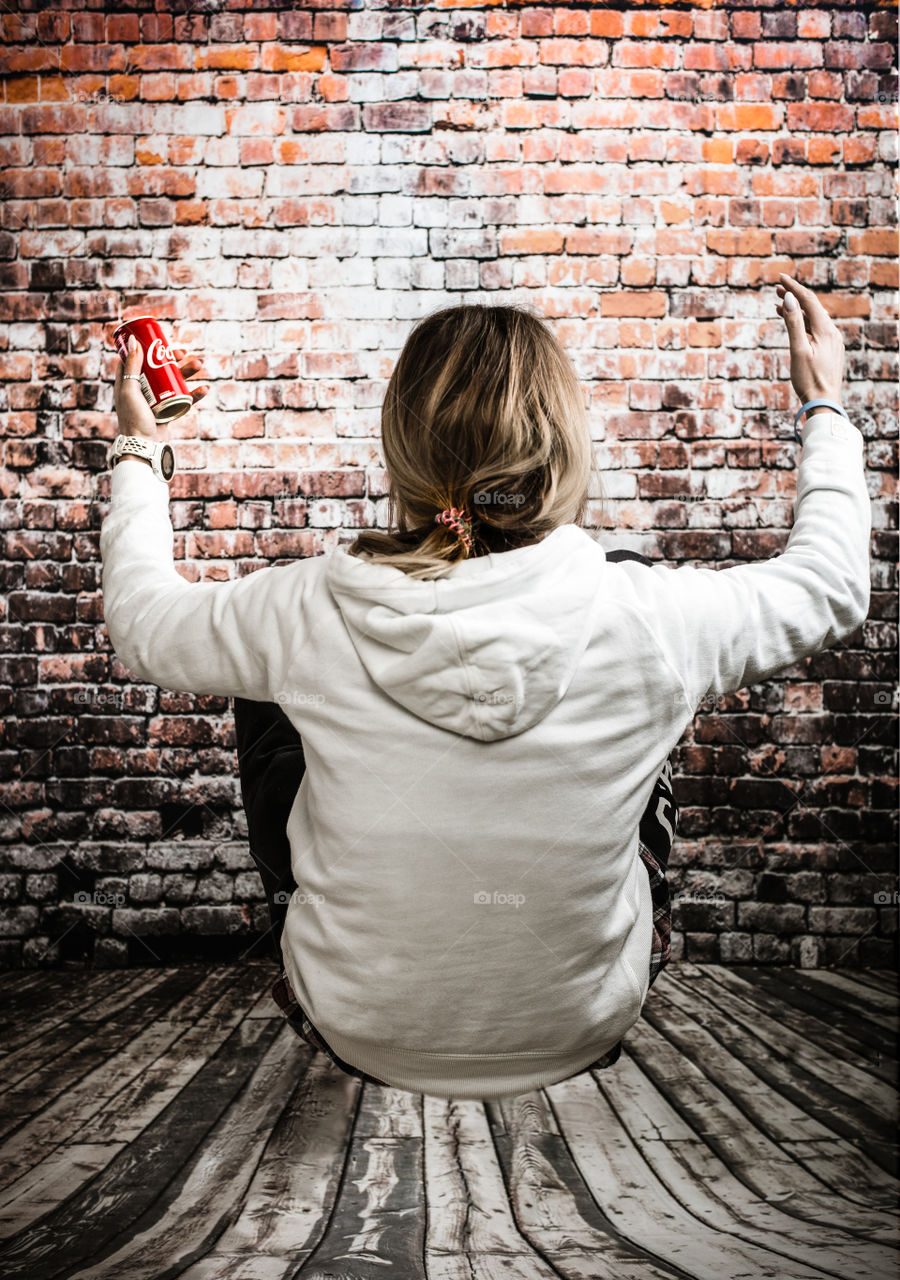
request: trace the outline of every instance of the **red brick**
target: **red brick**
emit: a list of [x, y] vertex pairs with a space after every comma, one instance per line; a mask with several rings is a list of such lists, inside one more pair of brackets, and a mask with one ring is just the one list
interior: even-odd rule
[[840, 104], [826, 103], [789, 103], [787, 107], [787, 127], [791, 130], [811, 130], [816, 132], [840, 134], [852, 129], [854, 120], [854, 108]]
[[732, 256], [768, 255], [772, 250], [772, 239], [771, 232], [761, 229], [750, 229], [736, 230], [724, 229], [710, 229], [706, 234], [707, 245], [710, 252]]
[[259, 14], [247, 14], [243, 20], [243, 38], [249, 42], [262, 41], [274, 41], [278, 36], [278, 16], [273, 13], [263, 13]]
[[898, 250], [898, 233], [895, 228], [878, 230], [874, 229], [861, 232], [852, 232], [848, 234], [848, 249], [851, 254], [870, 257], [895, 256]]
[[125, 14], [113, 15], [109, 14], [106, 19], [105, 39], [111, 43], [120, 43], [124, 42], [135, 43], [140, 40], [140, 26], [138, 14]]
[[260, 65], [266, 71], [320, 71], [324, 66], [328, 50], [322, 46], [307, 47], [303, 46], [289, 47], [278, 45], [267, 45], [263, 47]]
[[523, 38], [529, 38], [549, 36], [553, 33], [554, 16], [547, 6], [534, 9], [522, 9], [521, 14], [521, 25], [520, 30]]
[[665, 315], [667, 303], [665, 293], [656, 290], [633, 292], [619, 291], [612, 293], [604, 293], [600, 295], [600, 315], [605, 316], [629, 316], [660, 317]]
[[819, 67], [823, 65], [823, 53], [822, 46], [814, 42], [797, 40], [789, 43], [781, 43], [773, 42], [753, 44], [753, 66], [775, 69], [791, 67], [806, 68]]

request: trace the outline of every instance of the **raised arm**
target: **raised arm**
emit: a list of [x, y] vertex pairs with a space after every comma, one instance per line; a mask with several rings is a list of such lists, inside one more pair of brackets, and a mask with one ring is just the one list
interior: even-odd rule
[[[293, 566], [265, 568], [235, 581], [191, 584], [179, 575], [173, 561], [173, 530], [169, 514], [169, 486], [155, 476], [146, 460], [128, 455], [114, 465], [111, 478], [110, 507], [100, 533], [104, 619], [117, 657], [139, 678], [174, 690], [273, 701], [291, 644], [302, 642], [301, 596], [310, 577], [311, 561], [302, 561]], [[120, 433], [158, 439], [155, 420], [135, 380], [123, 376], [139, 372], [142, 354], [139, 346], [117, 368], [115, 401]], [[189, 375], [202, 369], [197, 359], [179, 352], [181, 369]], [[198, 400], [205, 390], [197, 388], [192, 394]]]
[[[826, 649], [858, 628], [867, 616], [870, 598], [869, 540], [871, 529], [871, 503], [865, 482], [863, 437], [857, 427], [836, 411], [827, 408], [811, 411], [803, 429], [793, 526], [784, 552], [766, 561], [724, 569], [623, 566], [631, 575], [646, 574], [656, 596], [654, 614], [667, 620], [657, 631], [657, 640], [681, 678], [685, 695], [694, 710], [706, 694], [726, 694], [766, 679], [803, 658]], [[839, 402], [843, 372], [842, 336], [812, 292], [785, 276], [782, 308], [791, 345], [791, 379], [802, 404], [818, 397]], [[794, 298], [799, 305], [793, 310], [787, 299]]]

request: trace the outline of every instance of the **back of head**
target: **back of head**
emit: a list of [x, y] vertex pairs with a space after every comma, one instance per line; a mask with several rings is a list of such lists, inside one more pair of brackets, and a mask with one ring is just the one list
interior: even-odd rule
[[[581, 386], [570, 361], [547, 325], [529, 310], [516, 306], [463, 305], [439, 310], [421, 320], [410, 333], [388, 383], [381, 415], [382, 446], [389, 482], [389, 533], [366, 531], [349, 547], [350, 553], [395, 566], [417, 578], [441, 577], [458, 560], [535, 542], [562, 524], [583, 522], [594, 459]], [[464, 508], [474, 518], [470, 550], [453, 529], [434, 520], [446, 508]]]

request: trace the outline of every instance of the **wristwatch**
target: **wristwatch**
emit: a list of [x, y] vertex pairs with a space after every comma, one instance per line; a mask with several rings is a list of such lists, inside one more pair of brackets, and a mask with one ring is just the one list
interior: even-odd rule
[[108, 457], [110, 469], [114, 467], [123, 455], [132, 454], [145, 459], [149, 462], [156, 477], [167, 484], [172, 478], [176, 470], [173, 448], [168, 442], [152, 441], [144, 437], [119, 434], [112, 445]]

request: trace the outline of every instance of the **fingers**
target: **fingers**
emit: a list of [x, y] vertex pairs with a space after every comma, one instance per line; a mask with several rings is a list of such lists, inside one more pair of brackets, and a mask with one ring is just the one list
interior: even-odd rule
[[143, 351], [133, 334], [128, 337], [125, 357], [120, 359], [117, 365], [114, 388], [114, 401], [123, 394], [125, 387], [125, 374], [135, 377], [140, 374], [143, 360]]
[[116, 374], [116, 382], [120, 382], [125, 374], [136, 375], [140, 373], [143, 361], [143, 351], [133, 334], [128, 336], [126, 353], [119, 363]]
[[173, 353], [176, 359], [176, 363], [185, 377], [202, 376], [209, 376], [207, 371], [203, 366], [201, 357], [193, 354], [188, 354], [184, 348], [173, 348]]
[[143, 352], [140, 344], [132, 333], [129, 337], [127, 345], [127, 354], [124, 363], [124, 372], [133, 375], [139, 374], [143, 361]]
[[813, 337], [822, 337], [830, 330], [832, 322], [830, 317], [815, 294], [786, 273], [780, 273], [780, 279], [783, 283], [785, 294], [789, 293], [793, 295], [799, 306], [800, 313]]
[[[804, 324], [804, 313], [797, 301], [792, 309], [783, 304], [781, 313], [786, 325], [792, 356], [810, 353], [809, 336]], [[792, 294], [786, 296], [796, 296]]]

